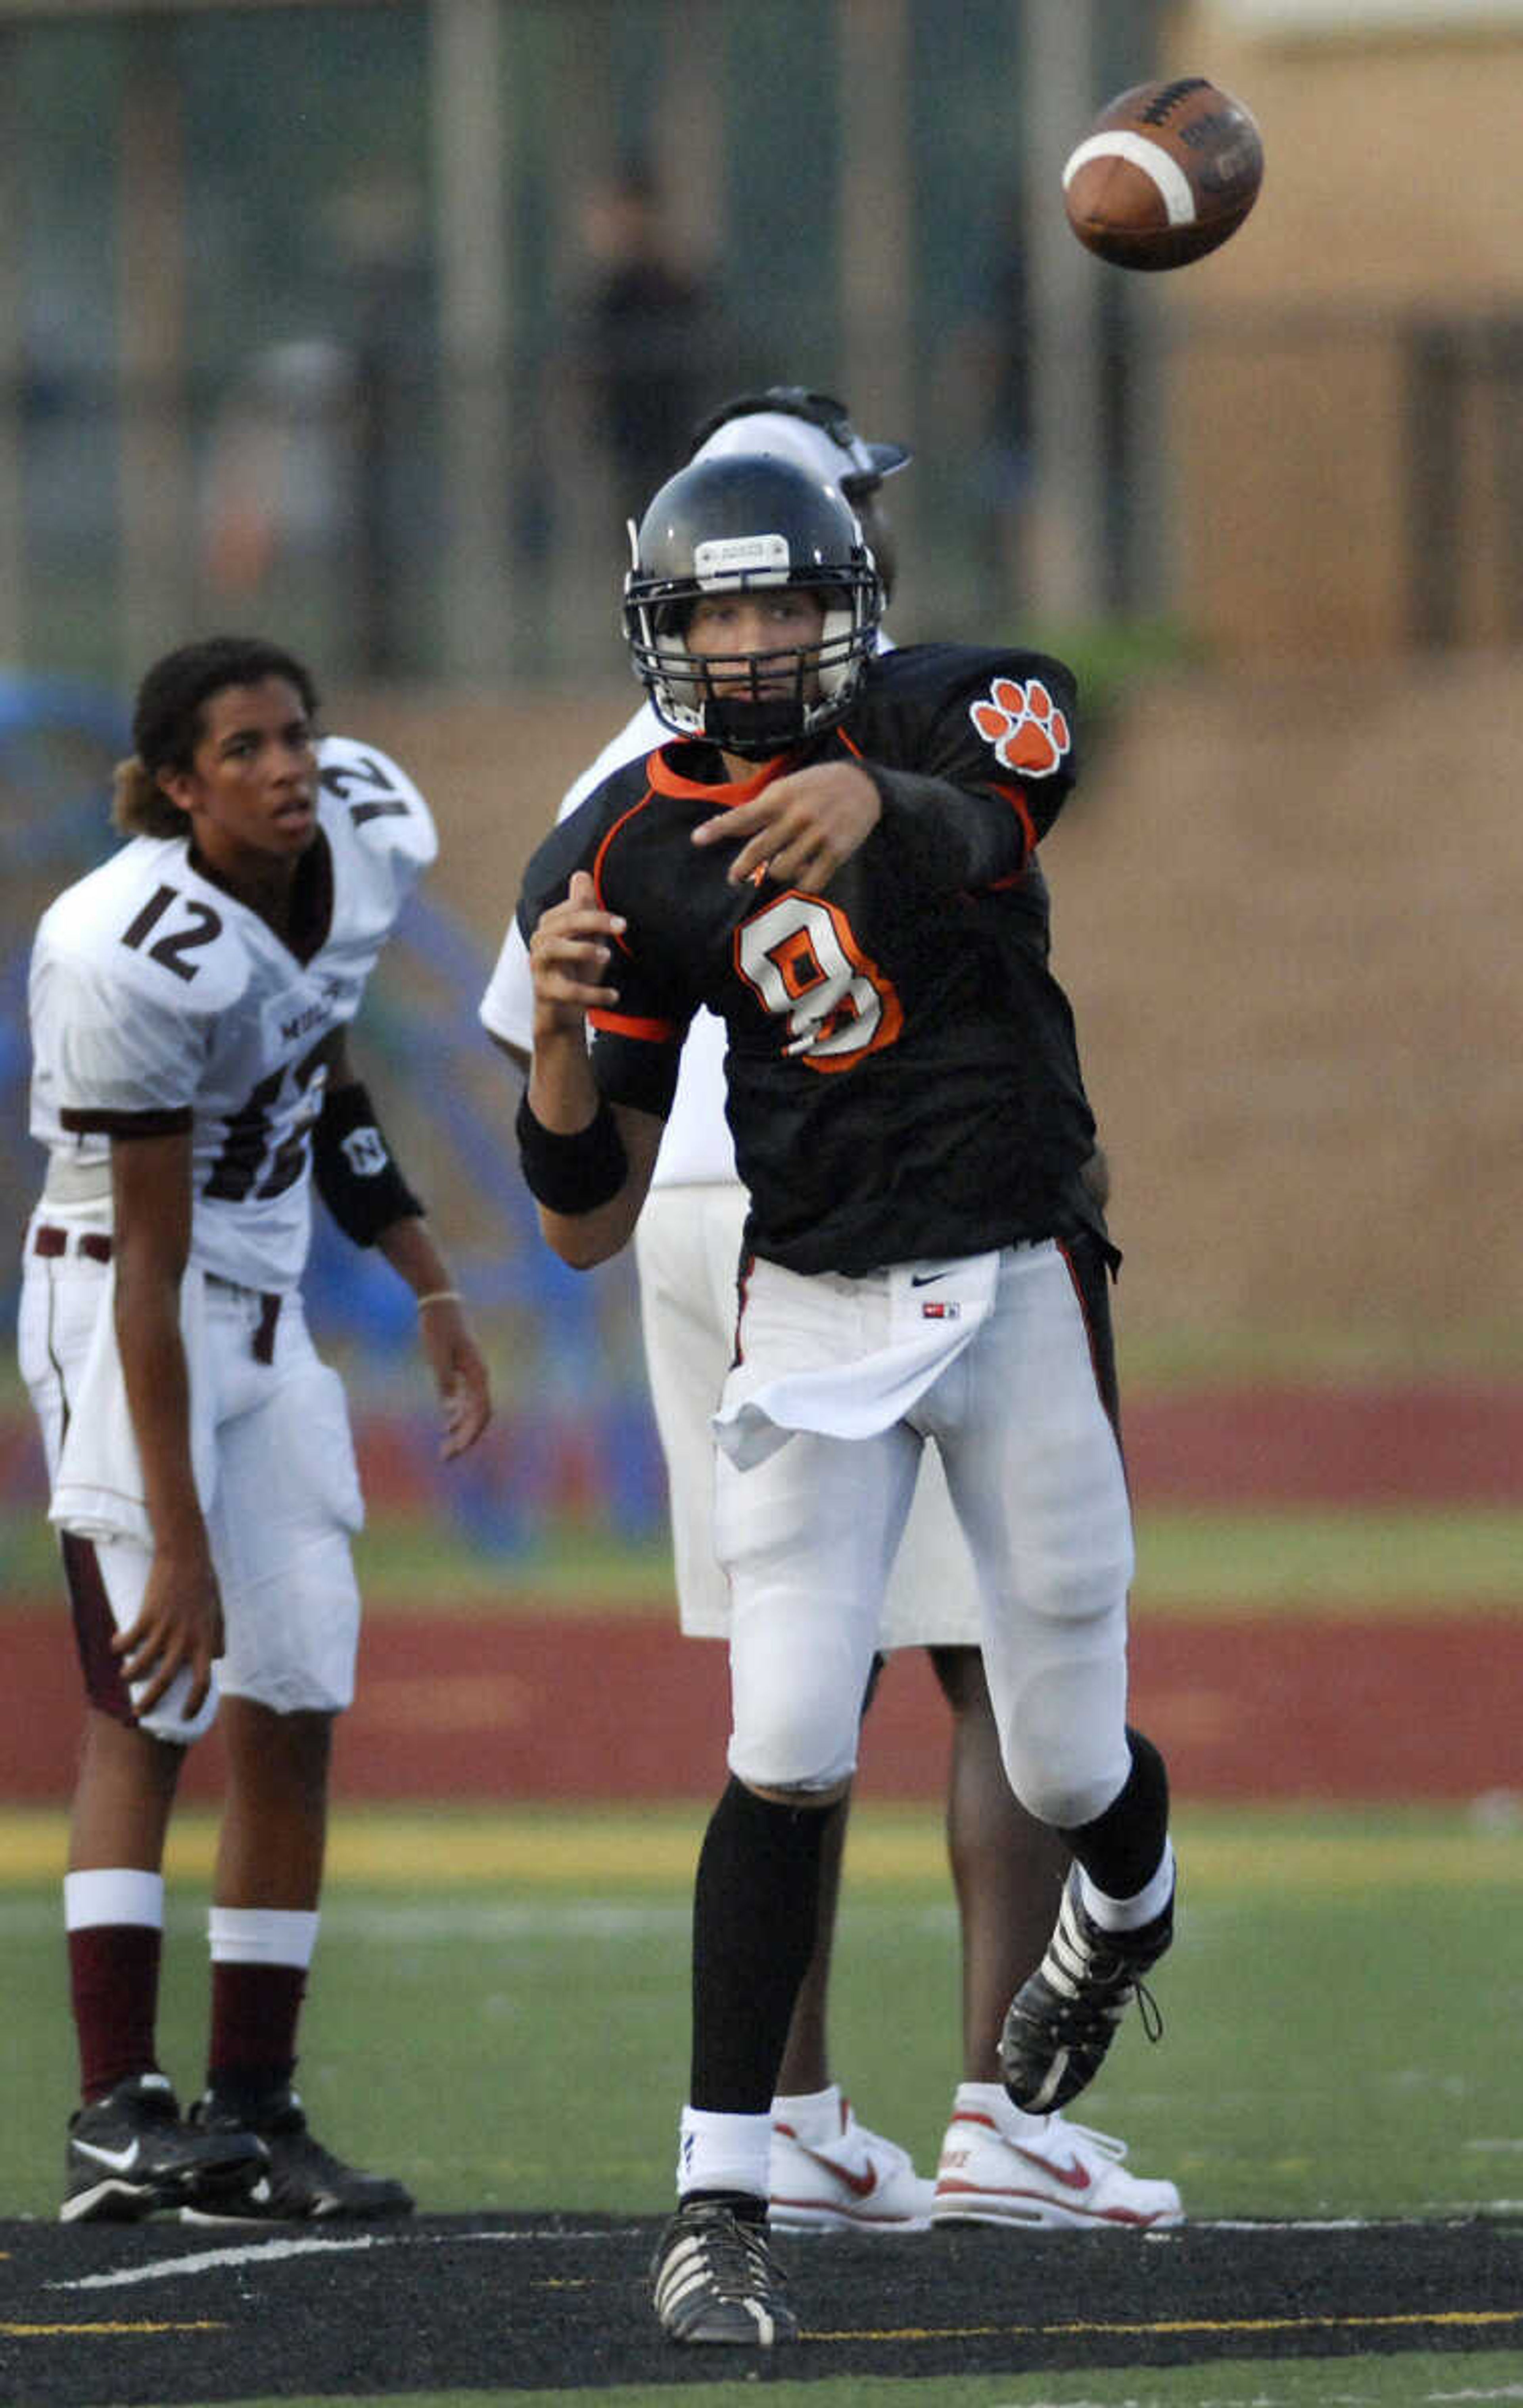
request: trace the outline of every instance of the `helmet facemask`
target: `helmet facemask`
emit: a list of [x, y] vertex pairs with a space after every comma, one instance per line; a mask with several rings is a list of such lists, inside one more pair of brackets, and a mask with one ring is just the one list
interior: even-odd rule
[[[662, 490], [639, 531], [631, 524], [633, 564], [625, 584], [624, 619], [633, 663], [663, 724], [680, 735], [705, 739], [740, 757], [762, 760], [799, 747], [843, 718], [875, 648], [884, 598], [876, 569], [855, 517], [835, 488], [816, 486], [799, 472], [769, 459], [686, 471]], [[818, 638], [771, 652], [698, 655], [689, 652], [684, 635], [695, 605], [709, 595], [792, 586], [819, 594], [826, 609]], [[705, 526], [704, 489], [748, 466], [773, 473], [759, 482], [750, 524], [767, 526], [769, 516], [793, 523], [793, 539], [780, 531], [688, 536], [685, 520], [673, 534], [689, 480], [698, 482], [693, 528]], [[664, 501], [668, 508], [653, 544], [650, 528]], [[754, 504], [748, 493], [739, 507], [740, 523]], [[668, 573], [650, 554], [665, 548]], [[786, 661], [786, 683], [777, 681], [778, 664]]]

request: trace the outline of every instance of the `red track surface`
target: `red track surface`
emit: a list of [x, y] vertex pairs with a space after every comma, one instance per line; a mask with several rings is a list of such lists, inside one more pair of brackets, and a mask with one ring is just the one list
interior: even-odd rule
[[[1142, 1619], [1132, 1643], [1132, 1715], [1165, 1745], [1177, 1795], [1186, 1799], [1460, 1799], [1498, 1788], [1523, 1790], [1523, 1617], [1458, 1615], [1433, 1617]], [[339, 1783], [347, 1798], [599, 1799], [712, 1796], [722, 1777], [726, 1711], [725, 1650], [678, 1639], [669, 1615], [602, 1622], [579, 1615], [502, 1619], [375, 1616], [364, 1641], [358, 1702], [340, 1728]], [[1135, 1493], [1152, 1505], [1517, 1505], [1523, 1491], [1523, 1386], [1475, 1383], [1424, 1388], [1213, 1392], [1142, 1398], [1127, 1411], [1128, 1460]], [[0, 1686], [0, 1797], [62, 1802], [69, 1789], [79, 1712], [72, 1646], [62, 1604], [56, 1616], [22, 1615], [5, 1624], [6, 1679]], [[859, 1784], [866, 1794], [933, 1798], [943, 1788], [948, 1716], [919, 1651], [895, 1659], [869, 1719]], [[369, 1493], [401, 1503], [412, 1456], [372, 1421], [365, 1447]], [[193, 1754], [186, 1794], [215, 1793], [216, 1742]]]
[[[1164, 1745], [1181, 1799], [1463, 1799], [1497, 1788], [1523, 1789], [1523, 1620], [1447, 1615], [1439, 1620], [1151, 1622], [1133, 1634], [1131, 1714]], [[665, 1620], [504, 1619], [500, 1623], [389, 1615], [373, 1620], [364, 1644], [358, 1703], [340, 1729], [338, 1782], [345, 1798], [630, 1799], [714, 1795], [721, 1782], [726, 1717], [725, 1649], [714, 1642], [682, 1641]], [[69, 1790], [78, 1708], [72, 1649], [63, 1614], [13, 1621], [7, 1633], [7, 1672], [0, 1705], [3, 1794], [14, 1801], [63, 1801]], [[947, 1717], [923, 1653], [896, 1657], [868, 1720], [860, 1780], [863, 1795], [939, 1798], [944, 1783]], [[194, 1752], [186, 1796], [216, 1794], [216, 1746]]]
[[[1131, 1395], [1124, 1390], [1124, 1421], [1128, 1466], [1136, 1495], [1155, 1506], [1397, 1506], [1430, 1503], [1516, 1506], [1523, 1498], [1523, 1383], [1468, 1381], [1401, 1389], [1372, 1386], [1320, 1386], [1303, 1389], [1226, 1388]], [[366, 1494], [403, 1511], [438, 1511], [442, 1500], [433, 1423], [418, 1412], [369, 1412], [362, 1418], [357, 1436]], [[496, 1424], [477, 1462], [496, 1460], [509, 1483], [518, 1451], [542, 1442], [544, 1433], [520, 1427], [510, 1412]], [[582, 1464], [564, 1431], [559, 1479], [594, 1513], [599, 1492], [596, 1467]], [[28, 1427], [11, 1440], [12, 1454], [36, 1448]], [[0, 1480], [5, 1477], [7, 1432], [0, 1424]], [[18, 1472], [11, 1472], [12, 1493], [20, 1494]]]
[[1268, 1504], [1409, 1507], [1442, 1502], [1516, 1507], [1523, 1498], [1523, 1387], [1471, 1381], [1401, 1390], [1380, 1387], [1197, 1391], [1122, 1398], [1127, 1454], [1135, 1493], [1155, 1507], [1193, 1503], [1242, 1508]]

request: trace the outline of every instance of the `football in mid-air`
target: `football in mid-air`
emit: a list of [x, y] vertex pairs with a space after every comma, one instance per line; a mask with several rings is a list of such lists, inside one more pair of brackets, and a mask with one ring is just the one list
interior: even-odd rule
[[1256, 122], [1246, 107], [1202, 77], [1141, 84], [1121, 93], [1101, 111], [1065, 164], [1063, 182], [1066, 211], [1074, 232], [1087, 249], [1116, 266], [1147, 271], [1177, 268], [1215, 250], [1242, 225], [1257, 195], [1263, 174], [1263, 149]]

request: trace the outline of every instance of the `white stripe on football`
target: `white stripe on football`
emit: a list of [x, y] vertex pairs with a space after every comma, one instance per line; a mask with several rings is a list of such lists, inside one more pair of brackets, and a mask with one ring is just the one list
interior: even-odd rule
[[1193, 191], [1180, 165], [1156, 142], [1132, 131], [1118, 129], [1092, 136], [1079, 144], [1068, 160], [1063, 172], [1063, 184], [1066, 191], [1081, 167], [1095, 160], [1118, 159], [1136, 166], [1151, 179], [1163, 201], [1171, 226], [1192, 223], [1197, 214]]

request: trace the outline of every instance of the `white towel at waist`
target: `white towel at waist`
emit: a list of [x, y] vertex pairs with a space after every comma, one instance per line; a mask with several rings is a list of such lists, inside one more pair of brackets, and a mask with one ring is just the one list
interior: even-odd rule
[[903, 1417], [975, 1336], [993, 1308], [1000, 1256], [994, 1252], [951, 1261], [906, 1263], [860, 1281], [805, 1277], [758, 1260], [749, 1277], [741, 1331], [744, 1357], [728, 1375], [712, 1425], [717, 1442], [740, 1471], [765, 1460], [798, 1430], [857, 1440], [878, 1433]]
[[[114, 1264], [100, 1279], [96, 1317], [61, 1452], [48, 1516], [54, 1526], [93, 1541], [129, 1538], [149, 1548], [153, 1542], [139, 1454], [130, 1414], [114, 1327]], [[210, 1423], [204, 1357], [205, 1320], [205, 1274], [194, 1265], [186, 1268], [180, 1290], [180, 1326], [190, 1379], [193, 1472], [203, 1508], [208, 1503], [214, 1484], [214, 1435]]]

